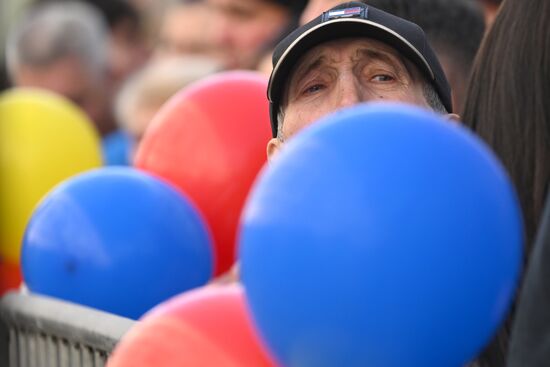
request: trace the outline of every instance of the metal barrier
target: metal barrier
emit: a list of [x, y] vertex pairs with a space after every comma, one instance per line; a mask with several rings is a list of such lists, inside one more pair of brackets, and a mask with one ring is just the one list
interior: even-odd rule
[[13, 292], [6, 295], [0, 300], [0, 366], [19, 367], [99, 367], [104, 366], [109, 355], [122, 336], [134, 325], [135, 321], [108, 313], [47, 297]]

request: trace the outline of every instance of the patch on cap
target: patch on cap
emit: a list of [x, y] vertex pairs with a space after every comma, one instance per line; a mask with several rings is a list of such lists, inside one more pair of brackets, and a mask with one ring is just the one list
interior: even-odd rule
[[341, 18], [346, 18], [357, 17], [365, 19], [367, 18], [368, 7], [353, 7], [351, 8], [346, 8], [342, 9], [330, 10], [324, 13], [322, 21], [324, 22], [329, 20]]

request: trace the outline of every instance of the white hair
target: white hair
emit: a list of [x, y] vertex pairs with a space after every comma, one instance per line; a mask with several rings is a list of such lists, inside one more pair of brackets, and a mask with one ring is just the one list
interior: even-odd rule
[[101, 16], [96, 9], [86, 3], [64, 1], [44, 4], [32, 8], [24, 15], [22, 20], [14, 25], [8, 34], [6, 52], [7, 69], [12, 80], [20, 66], [38, 67], [47, 66], [65, 57], [74, 57], [83, 62], [91, 73], [100, 73], [105, 70], [107, 62], [107, 27]]

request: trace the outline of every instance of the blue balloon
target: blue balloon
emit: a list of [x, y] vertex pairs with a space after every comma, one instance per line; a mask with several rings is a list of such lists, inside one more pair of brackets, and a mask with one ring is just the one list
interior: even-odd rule
[[241, 273], [254, 321], [269, 348], [283, 366], [366, 366], [370, 367], [409, 366], [461, 366], [476, 356], [494, 333], [505, 316], [515, 291], [521, 264], [523, 229], [517, 198], [504, 169], [487, 147], [468, 131], [427, 111], [404, 105], [383, 104], [357, 106], [326, 118], [290, 141], [259, 179], [246, 205], [242, 219], [240, 249]]
[[92, 307], [134, 319], [138, 318], [152, 307], [174, 295], [205, 284], [211, 278], [213, 270], [213, 255], [210, 235], [197, 211], [185, 197], [169, 185], [149, 175], [133, 169], [120, 167], [99, 169], [82, 174], [60, 184], [42, 201], [33, 214], [26, 231], [22, 251], [22, 270], [26, 284], [31, 291]]

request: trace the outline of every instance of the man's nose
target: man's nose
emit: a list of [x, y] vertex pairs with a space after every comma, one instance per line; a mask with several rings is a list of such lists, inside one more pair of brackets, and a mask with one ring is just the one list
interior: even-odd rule
[[353, 78], [348, 78], [341, 81], [341, 86], [339, 107], [343, 108], [344, 107], [348, 107], [353, 106], [363, 101], [363, 95], [362, 90], [358, 84]]

